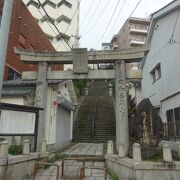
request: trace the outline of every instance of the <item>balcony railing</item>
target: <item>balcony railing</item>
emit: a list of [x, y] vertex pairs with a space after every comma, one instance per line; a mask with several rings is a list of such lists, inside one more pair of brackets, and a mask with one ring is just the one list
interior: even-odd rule
[[129, 31], [131, 33], [138, 34], [142, 34], [146, 35], [148, 32], [148, 30], [146, 29], [140, 29], [134, 28], [130, 28]]
[[145, 44], [145, 41], [143, 40], [132, 40], [134, 39], [130, 40], [130, 45], [141, 45]]

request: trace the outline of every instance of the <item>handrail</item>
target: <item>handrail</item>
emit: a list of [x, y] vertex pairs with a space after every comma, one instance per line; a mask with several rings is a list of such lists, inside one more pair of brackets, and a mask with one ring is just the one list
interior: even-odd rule
[[92, 119], [92, 132], [91, 136], [93, 137], [95, 132], [95, 123], [97, 112], [97, 104], [98, 100], [99, 88], [99, 84], [98, 86], [98, 90], [97, 91], [95, 104], [95, 108]]
[[92, 169], [103, 170], [104, 172], [104, 180], [108, 179], [107, 178], [107, 172], [106, 168], [102, 167], [94, 166], [82, 166], [80, 169], [80, 180], [84, 180], [83, 179], [85, 176], [85, 169]]
[[82, 161], [83, 166], [85, 166], [85, 159], [83, 158], [75, 158], [71, 157], [73, 158], [69, 157], [71, 158], [66, 158], [62, 159], [62, 171], [61, 169], [62, 173], [61, 177], [64, 177], [64, 161], [73, 160]]
[[55, 166], [57, 168], [56, 179], [57, 180], [59, 179], [59, 165], [52, 163], [40, 162], [36, 162], [34, 165], [33, 173], [32, 180], [35, 180], [36, 173], [37, 167], [38, 165], [42, 165]]

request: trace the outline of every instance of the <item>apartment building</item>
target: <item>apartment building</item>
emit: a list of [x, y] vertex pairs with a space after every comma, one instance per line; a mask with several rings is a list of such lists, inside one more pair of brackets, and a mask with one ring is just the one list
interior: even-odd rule
[[[54, 52], [56, 51], [35, 20], [24, 4], [23, 1], [19, 0], [14, 0], [13, 3], [11, 18], [9, 34], [6, 60], [4, 76], [4, 80], [10, 80], [20, 78], [23, 71], [34, 71], [38, 68], [35, 65], [31, 65], [23, 64], [19, 57], [14, 53], [14, 47], [31, 50], [38, 51], [45, 51]], [[0, 17], [2, 16], [4, 0], [0, 0]], [[55, 65], [54, 64], [53, 69], [57, 69], [59, 70], [63, 69], [63, 65]]]
[[127, 19], [125, 23], [120, 30], [117, 35], [113, 36], [111, 43], [112, 49], [121, 49], [125, 48], [141, 46], [141, 45], [145, 44], [146, 39], [148, 31], [149, 26], [150, 24], [150, 20], [148, 19], [139, 18], [133, 17], [129, 17], [131, 18]]
[[[80, 1], [78, 0], [40, 0], [40, 4], [38, 0], [23, 0], [26, 6], [27, 6], [31, 13], [39, 24], [43, 31], [49, 39], [52, 44], [57, 51], [65, 51], [70, 50], [70, 48], [66, 43], [66, 42], [72, 47], [76, 47], [78, 46], [79, 24], [79, 13]], [[61, 35], [57, 32], [56, 28], [53, 26], [53, 22], [54, 23], [61, 33]], [[45, 9], [48, 15], [48, 17], [44, 11], [43, 8]], [[51, 20], [49, 18], [50, 16]]]

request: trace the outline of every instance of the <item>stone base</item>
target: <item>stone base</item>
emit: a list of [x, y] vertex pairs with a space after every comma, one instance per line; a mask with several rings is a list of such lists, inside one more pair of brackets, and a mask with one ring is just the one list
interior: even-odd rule
[[120, 179], [127, 180], [125, 179], [142, 180], [156, 180], [154, 179], [161, 180], [179, 180], [180, 174], [180, 161], [173, 161], [172, 163], [158, 162], [154, 162], [146, 161], [136, 162], [129, 158], [120, 158], [116, 155], [106, 155], [106, 167], [114, 173], [120, 177]]
[[[160, 147], [141, 147], [141, 150], [142, 160], [147, 160], [159, 155], [162, 154], [162, 148]], [[132, 146], [130, 146], [128, 154], [128, 157], [132, 158]]]

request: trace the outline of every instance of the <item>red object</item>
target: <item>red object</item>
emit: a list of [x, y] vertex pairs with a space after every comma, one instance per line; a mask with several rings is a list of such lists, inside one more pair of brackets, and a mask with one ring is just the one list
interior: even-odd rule
[[53, 105], [56, 106], [58, 105], [58, 102], [57, 101], [53, 101]]

